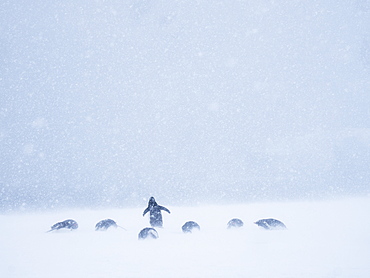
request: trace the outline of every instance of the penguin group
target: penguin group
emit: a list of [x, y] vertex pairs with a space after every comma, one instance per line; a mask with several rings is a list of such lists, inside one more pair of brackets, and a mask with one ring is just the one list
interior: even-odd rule
[[[57, 223], [51, 226], [51, 228], [48, 232], [64, 229], [74, 230], [78, 228], [78, 224], [75, 220], [69, 219]], [[118, 228], [118, 227], [124, 229], [124, 228], [118, 225], [117, 224], [114, 220], [110, 219], [106, 219], [98, 222], [95, 226], [95, 230], [98, 231], [104, 231], [111, 227]]]
[[[155, 228], [163, 228], [163, 221], [161, 211], [164, 211], [170, 214], [170, 210], [165, 207], [158, 205], [153, 196], [149, 200], [147, 208], [144, 210], [143, 215], [144, 217], [149, 211], [150, 217], [150, 223], [151, 227], [147, 227], [141, 230], [138, 235], [138, 240], [151, 239], [155, 239], [159, 238], [159, 234]], [[253, 223], [266, 230], [276, 230], [287, 229], [284, 223], [276, 219], [270, 218], [266, 219], [261, 219]], [[50, 232], [62, 229], [76, 230], [78, 227], [78, 223], [74, 220], [68, 219], [57, 223], [51, 226], [51, 229], [46, 232]], [[105, 231], [110, 228], [119, 228], [126, 229], [116, 224], [118, 223], [111, 219], [105, 219], [98, 222], [95, 226], [95, 231]], [[196, 231], [200, 231], [200, 225], [194, 221], [187, 221], [181, 228], [184, 233], [192, 233]], [[244, 224], [242, 220], [238, 218], [232, 218], [227, 224], [227, 229], [235, 229], [243, 227]]]

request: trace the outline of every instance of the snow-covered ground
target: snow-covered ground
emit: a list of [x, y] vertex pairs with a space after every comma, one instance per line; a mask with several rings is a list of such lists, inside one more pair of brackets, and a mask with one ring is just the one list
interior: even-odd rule
[[[176, 207], [166, 206], [171, 210], [171, 214], [163, 213], [165, 227], [158, 230], [160, 238], [156, 240], [139, 241], [137, 237], [140, 230], [149, 225], [148, 216], [141, 217], [146, 204], [142, 208], [107, 210], [78, 210], [51, 212], [0, 215], [1, 228], [0, 233], [0, 277], [42, 278], [47, 277], [172, 277], [279, 277], [370, 277], [370, 222], [367, 215], [370, 210], [370, 197], [358, 198], [313, 202], [262, 203], [222, 206]], [[266, 231], [253, 224], [257, 219], [272, 217], [284, 222], [289, 230]], [[80, 224], [76, 231], [61, 231], [45, 233], [52, 224], [70, 218], [74, 219]], [[111, 218], [128, 230], [114, 229], [103, 232], [95, 232], [94, 227], [97, 222], [106, 218]], [[181, 227], [188, 219], [200, 223], [201, 231], [193, 234], [182, 234]], [[229, 220], [236, 217], [244, 220], [244, 227], [236, 230], [227, 230], [226, 225]]]

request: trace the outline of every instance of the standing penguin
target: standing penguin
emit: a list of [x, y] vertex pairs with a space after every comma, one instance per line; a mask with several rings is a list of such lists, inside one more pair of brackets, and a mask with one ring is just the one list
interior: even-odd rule
[[171, 212], [166, 208], [157, 204], [154, 197], [151, 197], [148, 203], [148, 207], [144, 210], [143, 215], [144, 217], [147, 212], [150, 212], [150, 223], [152, 227], [161, 227], [163, 226], [163, 222], [162, 217], [161, 210], [163, 210], [169, 213]]

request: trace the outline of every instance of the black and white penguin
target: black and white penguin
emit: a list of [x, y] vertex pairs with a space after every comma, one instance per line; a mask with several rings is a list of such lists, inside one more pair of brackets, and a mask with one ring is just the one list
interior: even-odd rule
[[78, 226], [77, 222], [71, 219], [70, 219], [60, 222], [57, 223], [52, 226], [51, 225], [51, 230], [47, 231], [50, 232], [56, 230], [63, 229], [63, 228], [67, 229], [74, 230], [78, 228]]
[[159, 236], [157, 231], [153, 228], [145, 228], [141, 230], [138, 236], [139, 241], [140, 240], [149, 239], [157, 239]]
[[268, 219], [262, 219], [255, 222], [254, 223], [259, 226], [265, 228], [263, 229], [272, 230], [286, 229], [286, 228], [285, 224], [280, 221], [275, 219], [270, 218]]
[[102, 220], [96, 224], [95, 229], [97, 231], [104, 231], [111, 227], [117, 228], [118, 226], [114, 220], [110, 219], [104, 219], [106, 220]]
[[243, 221], [237, 218], [233, 218], [235, 219], [231, 219], [227, 224], [227, 228], [229, 229], [234, 228], [238, 228], [243, 227], [244, 224]]
[[148, 207], [144, 210], [143, 215], [144, 217], [147, 212], [150, 212], [150, 225], [153, 227], [161, 227], [163, 226], [163, 222], [162, 217], [161, 210], [163, 210], [169, 213], [171, 212], [166, 208], [157, 204], [154, 197], [151, 197], [148, 203]]
[[198, 229], [196, 230], [200, 231], [200, 227], [196, 222], [192, 221], [189, 221], [185, 223], [182, 227], [182, 231], [185, 233], [192, 233], [194, 229]]

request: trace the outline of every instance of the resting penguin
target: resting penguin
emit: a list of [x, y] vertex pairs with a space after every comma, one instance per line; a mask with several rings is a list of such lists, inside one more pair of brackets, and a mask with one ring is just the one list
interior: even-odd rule
[[70, 219], [60, 222], [57, 223], [52, 226], [51, 225], [51, 230], [47, 231], [50, 232], [56, 230], [58, 230], [64, 228], [68, 229], [73, 230], [78, 228], [78, 225], [76, 221]]
[[235, 219], [231, 219], [227, 224], [227, 227], [228, 229], [233, 228], [239, 228], [243, 226], [244, 225], [243, 221], [237, 218], [233, 218]]
[[111, 227], [117, 228], [118, 227], [119, 227], [123, 229], [125, 228], [118, 226], [114, 220], [110, 219], [104, 219], [106, 220], [102, 220], [96, 224], [95, 229], [97, 231], [104, 231]]
[[139, 241], [140, 240], [149, 239], [157, 239], [159, 236], [157, 232], [154, 228], [145, 228], [141, 230], [138, 236]]
[[185, 223], [182, 227], [182, 231], [185, 233], [192, 233], [194, 229], [200, 230], [200, 226], [195, 222], [193, 221], [189, 221]]
[[166, 208], [157, 204], [154, 198], [155, 197], [151, 197], [148, 203], [148, 207], [144, 210], [143, 215], [144, 217], [147, 212], [150, 212], [150, 223], [152, 227], [161, 227], [163, 226], [163, 222], [162, 217], [161, 210], [163, 210], [169, 213], [171, 212]]
[[281, 221], [274, 219], [270, 218], [268, 219], [262, 219], [254, 223], [261, 227], [265, 228], [263, 229], [271, 230], [286, 229], [286, 227]]

